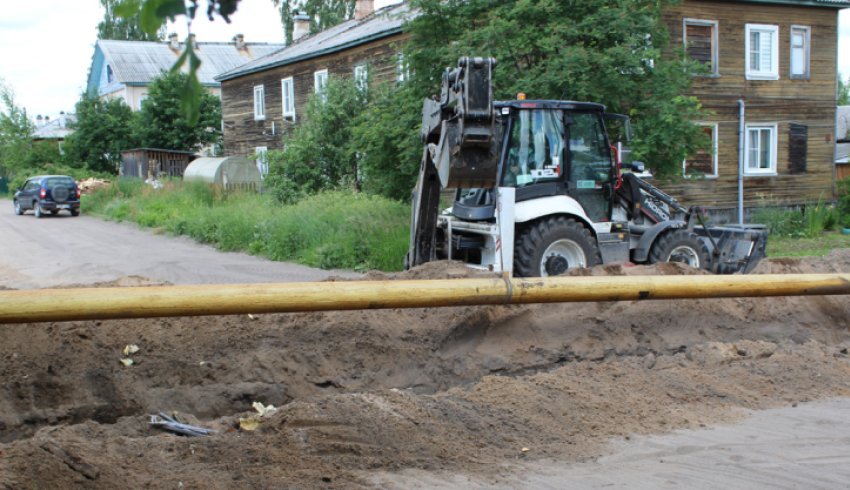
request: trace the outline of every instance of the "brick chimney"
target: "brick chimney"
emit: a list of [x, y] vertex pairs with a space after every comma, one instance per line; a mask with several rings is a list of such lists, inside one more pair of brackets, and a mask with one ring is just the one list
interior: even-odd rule
[[246, 46], [243, 34], [239, 33], [234, 36], [233, 39], [236, 49], [241, 50], [245, 50]]
[[65, 128], [67, 124], [67, 120], [66, 115], [64, 111], [60, 111], [59, 118], [59, 124], [60, 128]]
[[294, 22], [293, 37], [293, 42], [299, 39], [309, 33], [310, 23], [310, 17], [305, 14], [298, 14], [293, 17]]
[[360, 20], [370, 15], [374, 12], [374, 0], [356, 0], [355, 6], [354, 19], [356, 20]]

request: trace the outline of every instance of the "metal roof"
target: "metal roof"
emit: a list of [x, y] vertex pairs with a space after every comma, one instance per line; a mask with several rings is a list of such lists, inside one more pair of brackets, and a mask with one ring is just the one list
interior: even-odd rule
[[[169, 70], [180, 55], [185, 45], [181, 42], [177, 50], [171, 48], [169, 42], [154, 42], [98, 40], [95, 49], [101, 51], [106, 62], [110, 67], [117, 82], [127, 85], [147, 85], [164, 71]], [[215, 86], [219, 85], [215, 78], [218, 74], [234, 68], [247, 62], [279, 50], [284, 44], [252, 43], [245, 43], [245, 49], [237, 49], [235, 43], [213, 42], [198, 42], [196, 52], [201, 61], [198, 77], [201, 83], [208, 86]]]
[[64, 124], [60, 116], [36, 128], [32, 136], [33, 140], [54, 139], [63, 139], [75, 131], [68, 126], [76, 122], [76, 115], [72, 114], [66, 114]]
[[320, 56], [345, 49], [402, 32], [402, 26], [413, 14], [406, 2], [386, 7], [361, 20], [349, 20], [318, 33], [301, 38], [291, 45], [265, 57], [259, 58], [215, 77], [216, 80], [222, 81]]

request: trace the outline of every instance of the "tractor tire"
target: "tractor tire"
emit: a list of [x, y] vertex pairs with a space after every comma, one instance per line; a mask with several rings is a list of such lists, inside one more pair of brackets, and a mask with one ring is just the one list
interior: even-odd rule
[[650, 250], [650, 263], [675, 262], [683, 263], [692, 267], [709, 270], [710, 266], [710, 253], [704, 242], [694, 233], [687, 230], [680, 229], [668, 232], [659, 237]]
[[559, 216], [541, 220], [525, 229], [518, 237], [515, 245], [514, 274], [523, 277], [542, 277], [560, 275], [572, 268], [592, 267], [602, 262], [595, 238], [587, 228], [572, 218]]

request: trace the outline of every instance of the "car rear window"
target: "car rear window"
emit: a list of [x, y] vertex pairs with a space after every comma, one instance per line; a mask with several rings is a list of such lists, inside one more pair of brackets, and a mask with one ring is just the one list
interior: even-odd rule
[[46, 186], [51, 188], [57, 186], [57, 185], [68, 186], [70, 187], [75, 185], [74, 179], [67, 177], [53, 177], [49, 178], [45, 181]]

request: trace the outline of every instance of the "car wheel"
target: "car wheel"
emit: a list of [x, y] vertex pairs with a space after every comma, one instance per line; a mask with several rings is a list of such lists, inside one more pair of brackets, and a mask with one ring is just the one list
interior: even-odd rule
[[44, 213], [42, 211], [39, 203], [38, 202], [34, 202], [33, 204], [33, 208], [34, 214], [36, 218], [40, 218], [44, 217]]
[[602, 262], [595, 239], [589, 230], [574, 219], [560, 216], [542, 220], [523, 231], [517, 240], [515, 248], [514, 273], [522, 277], [542, 277], [560, 275], [572, 268], [592, 267]]
[[75, 217], [80, 215], [80, 211], [78, 210], [71, 209], [70, 212], [72, 214], [70, 215]]
[[14, 200], [14, 206], [15, 214], [18, 215], [22, 215], [23, 213], [23, 209], [22, 209], [19, 201], [18, 200]]

